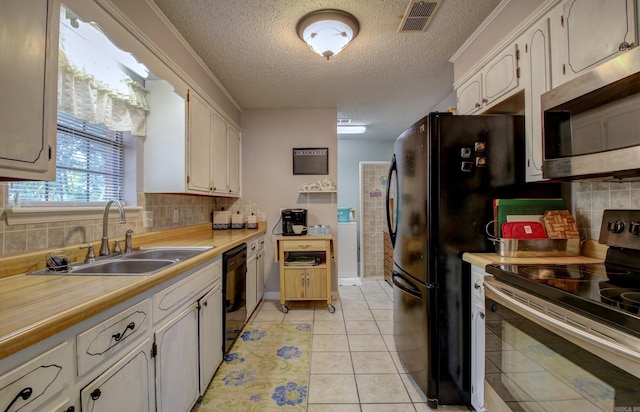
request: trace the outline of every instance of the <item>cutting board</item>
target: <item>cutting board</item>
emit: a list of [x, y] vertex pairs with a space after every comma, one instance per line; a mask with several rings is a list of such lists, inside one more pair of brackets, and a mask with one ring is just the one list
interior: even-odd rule
[[567, 205], [565, 199], [556, 198], [552, 199], [532, 198], [521, 198], [517, 199], [494, 199], [494, 232], [497, 238], [502, 238], [502, 226], [507, 220], [507, 215], [543, 215], [548, 210], [567, 210]]

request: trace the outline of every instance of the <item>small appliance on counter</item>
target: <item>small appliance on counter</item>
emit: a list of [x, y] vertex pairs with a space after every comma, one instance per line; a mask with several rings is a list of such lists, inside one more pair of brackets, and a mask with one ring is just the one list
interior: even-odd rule
[[[281, 213], [282, 227], [282, 235], [287, 236], [294, 236], [307, 235], [307, 210], [299, 208], [300, 209], [283, 209]], [[294, 226], [302, 226], [305, 227], [301, 230], [294, 230]]]
[[230, 229], [231, 225], [231, 213], [228, 211], [221, 210], [223, 211], [214, 211], [213, 214], [213, 226], [212, 224], [214, 230], [223, 230]]

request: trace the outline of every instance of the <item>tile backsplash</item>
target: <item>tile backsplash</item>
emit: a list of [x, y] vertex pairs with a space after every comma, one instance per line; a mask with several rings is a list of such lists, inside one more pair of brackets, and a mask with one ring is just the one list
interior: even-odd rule
[[[212, 211], [219, 210], [239, 211], [248, 215], [252, 213], [258, 216], [258, 220], [265, 220], [266, 216], [255, 203], [244, 199], [234, 198], [225, 198], [180, 194], [138, 193], [137, 206], [153, 213], [153, 227], [143, 228], [143, 213], [136, 217], [127, 216], [127, 223], [119, 225], [115, 216], [109, 220], [109, 235], [112, 239], [123, 238], [126, 231], [131, 228], [136, 233], [143, 233], [181, 227], [208, 223], [212, 222]], [[15, 253], [66, 246], [99, 240], [102, 235], [102, 218], [77, 221], [66, 221], [47, 223], [8, 225], [3, 210], [10, 206], [7, 184], [0, 183], [0, 256]], [[177, 223], [174, 223], [174, 214], [177, 210]]]
[[598, 240], [602, 221], [603, 211], [606, 209], [640, 209], [640, 182], [627, 182], [621, 183], [599, 182], [575, 182], [573, 184], [575, 217], [582, 237], [589, 239]]

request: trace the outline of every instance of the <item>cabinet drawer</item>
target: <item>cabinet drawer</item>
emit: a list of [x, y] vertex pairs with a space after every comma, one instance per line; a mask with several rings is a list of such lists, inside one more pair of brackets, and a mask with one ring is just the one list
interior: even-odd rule
[[250, 256], [256, 254], [259, 248], [258, 244], [258, 240], [254, 240], [252, 241], [247, 243], [247, 252], [248, 256]]
[[281, 242], [284, 251], [324, 251], [326, 248], [326, 241], [322, 240], [287, 240]]
[[72, 363], [72, 345], [66, 341], [58, 346], [0, 377], [0, 409], [4, 411], [15, 411], [20, 410], [21, 412], [47, 410], [42, 405], [59, 393], [73, 381]]
[[471, 292], [472, 302], [481, 306], [484, 307], [484, 288], [483, 284], [485, 276], [492, 276], [485, 272], [483, 268], [476, 266], [472, 265], [471, 276]]
[[114, 363], [117, 359], [117, 354], [121, 353], [127, 348], [132, 346], [138, 338], [144, 336], [149, 329], [151, 319], [150, 300], [146, 299], [139, 303], [86, 331], [77, 336], [77, 372], [79, 377], [100, 363], [110, 360]]
[[211, 264], [190, 275], [186, 278], [170, 286], [153, 296], [153, 318], [155, 324], [166, 316], [184, 305], [196, 300], [199, 294], [203, 294], [205, 289], [210, 289], [212, 285], [221, 285], [222, 279], [222, 264], [220, 259]]

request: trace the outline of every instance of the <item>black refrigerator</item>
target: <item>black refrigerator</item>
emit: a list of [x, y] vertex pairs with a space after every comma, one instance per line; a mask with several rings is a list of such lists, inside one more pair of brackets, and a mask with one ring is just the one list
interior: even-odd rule
[[393, 245], [393, 325], [394, 341], [400, 360], [425, 395], [431, 408], [441, 405], [470, 405], [470, 330], [471, 314], [469, 265], [462, 263], [463, 252], [483, 252], [496, 251], [487, 237], [485, 227], [493, 218], [493, 198], [540, 197], [558, 197], [560, 188], [554, 184], [524, 184], [524, 120], [522, 116], [500, 115], [458, 116], [442, 113], [431, 113], [402, 133], [395, 142], [387, 189], [387, 220]]

